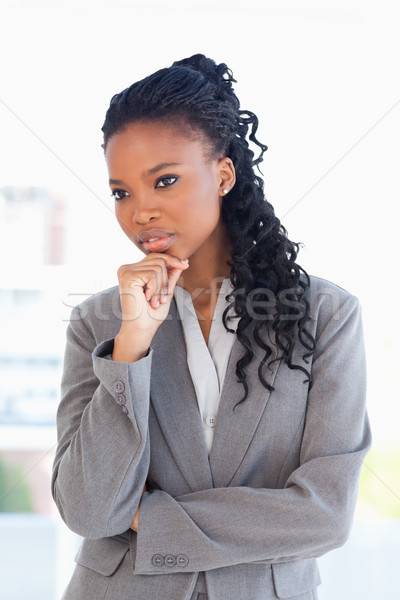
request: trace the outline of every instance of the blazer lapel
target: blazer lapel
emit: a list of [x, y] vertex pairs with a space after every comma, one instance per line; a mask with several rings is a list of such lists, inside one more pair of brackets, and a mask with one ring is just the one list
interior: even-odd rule
[[186, 347], [181, 324], [178, 317], [174, 299], [171, 304], [170, 313], [155, 335], [152, 344], [153, 351], [151, 389], [151, 402], [168, 445], [180, 470], [184, 476], [191, 490], [196, 491], [213, 487], [210, 467], [195, 390], [187, 364]]
[[[258, 376], [259, 357], [256, 350], [253, 360], [247, 368], [247, 379], [249, 386], [249, 393], [247, 399], [242, 403], [237, 405], [244, 395], [243, 385], [238, 383], [235, 372], [237, 362], [243, 354], [243, 348], [239, 341], [235, 339], [230, 357], [221, 395], [213, 441], [210, 456], [210, 464], [215, 487], [228, 487], [240, 465], [252, 439], [269, 399], [270, 393], [261, 383]], [[269, 384], [272, 385], [280, 363], [276, 360], [266, 372], [266, 376]]]

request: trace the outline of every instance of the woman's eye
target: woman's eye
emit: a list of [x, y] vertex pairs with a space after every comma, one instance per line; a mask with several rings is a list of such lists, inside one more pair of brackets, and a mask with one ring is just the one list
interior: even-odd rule
[[111, 196], [116, 200], [121, 200], [127, 196], [129, 195], [128, 192], [125, 191], [120, 189], [115, 189], [117, 190], [112, 190]]
[[178, 180], [178, 176], [167, 176], [161, 178], [157, 180], [156, 185], [155, 187], [158, 188], [163, 187], [167, 187], [172, 185]]

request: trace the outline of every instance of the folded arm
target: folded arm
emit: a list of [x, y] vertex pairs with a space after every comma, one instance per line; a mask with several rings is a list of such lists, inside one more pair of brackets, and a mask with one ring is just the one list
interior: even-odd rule
[[[145, 493], [140, 507], [135, 572], [139, 574], [152, 574], [166, 572], [199, 571], [254, 561], [281, 562], [318, 556], [344, 543], [349, 534], [357, 496], [358, 481], [362, 463], [371, 443], [370, 429], [365, 411], [365, 361], [359, 304], [354, 298], [350, 297], [328, 321], [321, 319], [312, 370], [313, 384], [308, 396], [306, 420], [301, 444], [299, 465], [284, 481], [281, 489], [234, 487], [211, 489], [174, 497], [158, 489]], [[185, 556], [188, 562], [183, 568], [178, 562], [174, 565], [152, 560], [155, 555]], [[293, 390], [293, 402], [297, 400]]]

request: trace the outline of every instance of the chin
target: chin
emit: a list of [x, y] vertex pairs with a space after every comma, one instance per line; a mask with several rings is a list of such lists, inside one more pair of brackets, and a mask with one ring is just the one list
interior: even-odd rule
[[168, 250], [162, 253], [162, 254], [166, 254], [177, 258], [181, 260], [185, 260], [188, 258], [190, 258], [183, 254], [185, 253], [179, 252], [177, 253], [168, 249]]

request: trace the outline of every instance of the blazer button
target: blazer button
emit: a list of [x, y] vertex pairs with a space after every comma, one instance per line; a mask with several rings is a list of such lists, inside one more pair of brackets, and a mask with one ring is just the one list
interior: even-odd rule
[[216, 416], [214, 415], [208, 415], [205, 420], [206, 425], [211, 428], [215, 428], [216, 424]]
[[180, 554], [182, 555], [178, 555], [176, 559], [177, 561], [178, 566], [182, 567], [186, 567], [188, 565], [189, 561], [188, 557], [186, 555]]
[[165, 561], [163, 556], [159, 554], [157, 554], [152, 557], [152, 564], [155, 566], [159, 567], [163, 566]]
[[126, 399], [124, 395], [122, 394], [118, 394], [116, 397], [116, 402], [120, 405], [125, 405], [126, 401]]
[[122, 411], [125, 415], [127, 415], [129, 414], [128, 411], [124, 405], [123, 405], [120, 407]]
[[116, 381], [114, 384], [113, 388], [115, 392], [119, 394], [125, 391], [125, 386], [123, 382], [121, 381]]
[[177, 561], [176, 557], [172, 555], [167, 555], [165, 558], [165, 564], [170, 567], [172, 567], [176, 565]]

